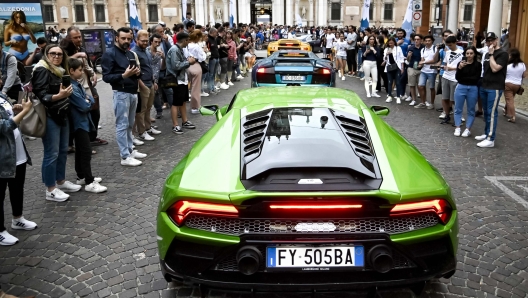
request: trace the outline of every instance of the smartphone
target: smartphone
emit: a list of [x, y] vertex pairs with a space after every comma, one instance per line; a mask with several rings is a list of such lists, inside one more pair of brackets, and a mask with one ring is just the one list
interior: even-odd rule
[[63, 88], [69, 87], [71, 83], [70, 78], [70, 76], [68, 75], [63, 75], [62, 78], [62, 84]]
[[438, 69], [439, 67], [435, 65], [431, 65], [430, 68], [433, 69]]
[[367, 45], [366, 48], [366, 50], [370, 50], [370, 45]]
[[129, 66], [132, 68], [137, 67], [137, 63], [135, 59], [129, 59]]
[[467, 62], [467, 57], [463, 57], [462, 60], [462, 61]]

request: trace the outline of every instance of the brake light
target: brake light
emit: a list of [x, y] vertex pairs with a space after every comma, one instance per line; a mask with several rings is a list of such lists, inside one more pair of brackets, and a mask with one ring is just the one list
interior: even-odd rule
[[257, 71], [257, 73], [265, 73], [266, 72], [265, 68], [259, 68]]
[[310, 49], [310, 47], [302, 47], [302, 51], [303, 50], [309, 51]]
[[329, 205], [299, 205], [295, 204], [297, 205], [270, 205], [270, 209], [277, 209], [296, 210], [294, 209], [301, 210], [316, 210], [341, 209], [358, 209], [362, 208], [362, 204], [351, 204]]
[[432, 212], [435, 212], [444, 225], [449, 221], [451, 214], [452, 208], [446, 200], [440, 199], [435, 199], [437, 200], [432, 200], [413, 203], [398, 204], [393, 207], [390, 212], [390, 216], [395, 216], [415, 214], [420, 214]]
[[287, 46], [292, 46], [295, 44], [293, 43], [286, 43]]
[[217, 204], [200, 202], [184, 201], [178, 201], [169, 209], [168, 213], [171, 218], [175, 221], [178, 226], [182, 225], [188, 215], [195, 214], [210, 215], [228, 217], [234, 217], [238, 216], [238, 211], [235, 206], [231, 205], [223, 204]]
[[322, 73], [325, 74], [331, 74], [331, 71], [328, 69], [323, 69]]

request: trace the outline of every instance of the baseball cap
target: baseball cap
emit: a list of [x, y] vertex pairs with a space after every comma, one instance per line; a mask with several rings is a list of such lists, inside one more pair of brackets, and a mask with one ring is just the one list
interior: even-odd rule
[[163, 27], [167, 27], [166, 26], [165, 22], [161, 21], [160, 21], [157, 23]]
[[494, 32], [488, 32], [486, 36], [486, 41], [489, 40], [494, 40], [498, 38]]

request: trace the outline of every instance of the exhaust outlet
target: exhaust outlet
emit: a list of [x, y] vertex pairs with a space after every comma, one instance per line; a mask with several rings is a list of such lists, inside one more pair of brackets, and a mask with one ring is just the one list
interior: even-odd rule
[[257, 272], [260, 266], [261, 258], [262, 260], [262, 255], [260, 251], [256, 247], [250, 246], [245, 246], [240, 248], [236, 256], [237, 263], [239, 271], [245, 275], [251, 275]]
[[369, 251], [368, 255], [368, 259], [370, 263], [374, 270], [380, 273], [386, 273], [392, 269], [393, 265], [393, 261], [392, 252], [388, 246], [380, 244], [375, 246]]

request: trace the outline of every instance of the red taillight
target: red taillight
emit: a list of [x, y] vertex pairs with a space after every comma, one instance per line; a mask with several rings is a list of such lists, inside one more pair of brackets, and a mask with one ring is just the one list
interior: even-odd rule
[[438, 200], [433, 200], [411, 203], [398, 204], [393, 207], [390, 212], [391, 216], [395, 216], [404, 215], [425, 213], [432, 212], [436, 213], [438, 217], [439, 217], [443, 224], [445, 224], [449, 221], [451, 214], [451, 207], [447, 201], [442, 199], [436, 199]]
[[265, 73], [266, 71], [266, 69], [264, 68], [259, 68], [257, 71], [257, 73]]
[[331, 74], [331, 71], [328, 69], [323, 69], [322, 73], [325, 74]]
[[339, 209], [358, 209], [362, 208], [362, 204], [350, 204], [328, 205], [320, 205], [315, 204], [305, 205], [291, 204], [293, 205], [270, 205], [270, 209], [277, 209], [296, 210], [294, 209], [301, 210], [318, 210]]
[[220, 216], [227, 217], [236, 217], [238, 214], [238, 210], [232, 205], [217, 204], [200, 202], [184, 201], [178, 201], [169, 209], [168, 213], [171, 218], [179, 225], [183, 224], [187, 216], [191, 214], [200, 214]]
[[293, 43], [286, 43], [287, 46], [292, 46], [295, 44]]

